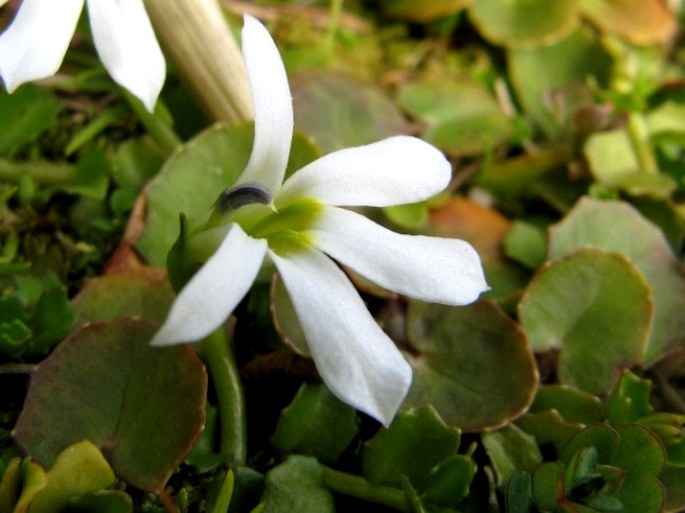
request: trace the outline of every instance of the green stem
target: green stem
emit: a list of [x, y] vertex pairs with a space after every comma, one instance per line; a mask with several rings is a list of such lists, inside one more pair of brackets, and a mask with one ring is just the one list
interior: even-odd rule
[[59, 185], [73, 183], [76, 179], [76, 167], [70, 164], [60, 164], [44, 161], [14, 162], [10, 160], [0, 159], [0, 180], [4, 181], [19, 182], [23, 177], [28, 176], [35, 182], [44, 185]]
[[649, 139], [649, 133], [644, 119], [641, 114], [636, 113], [632, 113], [629, 118], [627, 127], [632, 146], [639, 163], [641, 170], [653, 174], [658, 174], [659, 170], [651, 146]]
[[329, 54], [333, 52], [335, 43], [336, 35], [339, 28], [343, 4], [345, 0], [331, 0], [331, 5], [330, 9], [329, 20], [325, 42], [325, 46], [326, 50]]
[[232, 350], [222, 327], [221, 328], [211, 334], [202, 341], [202, 352], [215, 388], [218, 404], [220, 424], [220, 452], [228, 457], [230, 463], [241, 465], [245, 463], [247, 450], [246, 439], [245, 405], [239, 373]]
[[172, 128], [157, 115], [148, 111], [141, 101], [124, 88], [119, 88], [127, 101], [141, 123], [150, 135], [155, 141], [165, 152], [169, 154], [175, 150], [182, 142], [178, 135], [172, 129]]
[[394, 488], [372, 484], [362, 477], [341, 472], [322, 465], [320, 465], [322, 473], [323, 483], [328, 489], [332, 491], [364, 500], [370, 502], [387, 506], [402, 512], [409, 513], [410, 510], [404, 493], [400, 490]]

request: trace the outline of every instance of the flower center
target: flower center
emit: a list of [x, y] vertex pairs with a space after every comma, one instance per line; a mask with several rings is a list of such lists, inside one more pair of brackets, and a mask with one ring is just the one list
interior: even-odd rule
[[[252, 212], [245, 211], [245, 220], [240, 212], [235, 219], [247, 234], [254, 238], [263, 238], [267, 240], [271, 250], [282, 256], [307, 249], [313, 246], [313, 238], [308, 232], [315, 224], [319, 214], [324, 206], [317, 200], [310, 198], [302, 198], [288, 203], [287, 205], [277, 209], [271, 209], [265, 206], [253, 207]], [[262, 216], [256, 217], [257, 210], [261, 211]]]
[[312, 237], [308, 232], [314, 225], [323, 206], [318, 200], [311, 198], [300, 198], [288, 201], [284, 206], [275, 207], [270, 190], [257, 182], [248, 182], [223, 191], [214, 205], [211, 224], [224, 225], [229, 220], [238, 223], [249, 236], [267, 240], [271, 250], [282, 256], [294, 252], [305, 250], [313, 245]]

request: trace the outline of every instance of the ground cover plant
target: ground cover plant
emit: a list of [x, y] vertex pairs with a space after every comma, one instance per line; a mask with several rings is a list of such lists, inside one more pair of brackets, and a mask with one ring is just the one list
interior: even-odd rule
[[685, 277], [682, 266], [685, 229], [685, 59], [680, 28], [685, 9], [678, 0], [396, 0], [368, 1], [94, 0], [0, 0], [0, 290], [0, 513], [118, 512], [409, 512], [418, 513], [675, 512], [685, 510]]

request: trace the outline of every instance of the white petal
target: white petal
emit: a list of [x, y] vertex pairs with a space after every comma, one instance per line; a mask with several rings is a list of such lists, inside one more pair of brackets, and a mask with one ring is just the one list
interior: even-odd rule
[[83, 0], [23, 0], [16, 16], [9, 26], [0, 36], [0, 74], [7, 90], [11, 92], [23, 83], [52, 76], [59, 69], [73, 34], [83, 6]]
[[127, 89], [141, 100], [148, 110], [152, 111], [159, 95], [165, 79], [165, 61], [143, 4], [141, 0], [88, 0], [88, 11], [95, 47], [103, 63], [115, 82]]
[[266, 240], [249, 238], [236, 223], [231, 228], [218, 249], [180, 292], [173, 304], [164, 324], [151, 340], [151, 345], [161, 346], [196, 341], [208, 335], [221, 325], [249, 290], [260, 268], [267, 249]]
[[296, 172], [284, 184], [279, 197], [279, 202], [284, 203], [295, 197], [314, 197], [325, 203], [344, 206], [387, 206], [420, 201], [435, 195], [447, 186], [451, 175], [451, 166], [442, 153], [429, 144], [414, 137], [398, 136], [364, 146], [342, 150], [326, 155]]
[[264, 26], [257, 19], [245, 14], [242, 35], [242, 49], [250, 86], [255, 117], [255, 137], [250, 160], [238, 183], [254, 181], [266, 186], [274, 194], [279, 190], [285, 174], [293, 132], [293, 118], [292, 99], [283, 62], [272, 38]]
[[411, 385], [411, 368], [395, 345], [374, 321], [357, 292], [344, 274], [328, 257], [314, 249], [282, 257], [269, 252], [279, 271], [293, 303], [305, 334], [312, 357], [323, 380], [332, 392], [343, 401], [381, 421], [386, 427], [390, 423]]
[[387, 229], [354, 212], [340, 208], [328, 207], [322, 212], [316, 225], [311, 231], [316, 245], [332, 257], [385, 288], [421, 300], [451, 305], [461, 305], [475, 301], [487, 288], [479, 255], [466, 241], [456, 239], [398, 234]]

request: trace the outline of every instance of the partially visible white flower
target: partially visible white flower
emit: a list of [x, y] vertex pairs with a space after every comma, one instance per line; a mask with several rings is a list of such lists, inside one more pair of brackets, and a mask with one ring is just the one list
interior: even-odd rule
[[[88, 12], [96, 50], [114, 81], [130, 91], [142, 101], [148, 110], [153, 110], [165, 79], [165, 65], [164, 58], [141, 0], [87, 0]], [[53, 76], [61, 65], [74, 32], [85, 0], [23, 0], [16, 16], [9, 26], [0, 36], [0, 75], [9, 93], [25, 82]]]
[[271, 191], [275, 210], [266, 205], [247, 205], [231, 213], [230, 225], [218, 249], [178, 294], [165, 323], [152, 340], [152, 345], [165, 345], [200, 340], [221, 325], [249, 290], [266, 255], [274, 263], [283, 280], [304, 331], [310, 353], [324, 382], [337, 397], [389, 425], [411, 385], [411, 368], [393, 342], [375, 322], [353, 285], [331, 257], [388, 289], [423, 300], [458, 305], [472, 302], [487, 288], [478, 254], [468, 243], [454, 239], [397, 234], [342, 206], [385, 206], [415, 202], [431, 197], [447, 186], [452, 168], [439, 150], [416, 138], [402, 136], [329, 154], [299, 170], [283, 183], [293, 130], [292, 104], [286, 73], [277, 49], [266, 29], [256, 19], [246, 16], [243, 32], [243, 51], [252, 92], [255, 115], [255, 139], [249, 163], [232, 191], [257, 196], [256, 187]]

